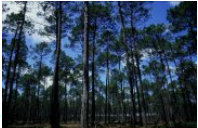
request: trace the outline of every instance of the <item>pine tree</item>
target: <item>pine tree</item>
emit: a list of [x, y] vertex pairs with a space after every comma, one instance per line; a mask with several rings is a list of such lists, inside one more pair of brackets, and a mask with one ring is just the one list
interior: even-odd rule
[[89, 115], [88, 111], [89, 111], [88, 107], [89, 95], [88, 90], [89, 92], [89, 71], [88, 73], [89, 69], [89, 63], [88, 65], [89, 56], [89, 38], [88, 40], [89, 34], [89, 29], [88, 31], [89, 25], [89, 2], [87, 1], [85, 2], [84, 3], [84, 11], [83, 9], [84, 13], [84, 41], [83, 64], [83, 89], [82, 100], [81, 117], [81, 128], [87, 128], [89, 127], [88, 116]]

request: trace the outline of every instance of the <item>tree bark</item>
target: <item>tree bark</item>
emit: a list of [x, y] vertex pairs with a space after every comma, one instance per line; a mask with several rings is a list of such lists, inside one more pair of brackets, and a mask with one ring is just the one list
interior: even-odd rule
[[[13, 68], [13, 72], [10, 82], [9, 80], [10, 85], [9, 96], [8, 95], [8, 100], [7, 105], [5, 101], [5, 109], [4, 118], [5, 120], [3, 122], [3, 126], [7, 127], [8, 120], [9, 120], [12, 114], [13, 113], [9, 113], [10, 111], [11, 104], [12, 100], [13, 89], [13, 85], [15, 77], [16, 72], [16, 68], [18, 64], [19, 53], [20, 49], [20, 44], [22, 39], [23, 29], [25, 21], [25, 16], [27, 8], [27, 2], [24, 2], [23, 15], [21, 25], [19, 30], [19, 34], [17, 42], [17, 46], [15, 55]], [[6, 99], [5, 100], [6, 102]]]
[[64, 120], [66, 124], [67, 122], [67, 111], [68, 107], [67, 100], [67, 83], [65, 81], [65, 103], [64, 116]]
[[[177, 71], [179, 72], [180, 75], [181, 73], [182, 78], [180, 81], [179, 76], [178, 74], [178, 80], [180, 88], [182, 92], [181, 96], [183, 100], [184, 104], [185, 105], [182, 105], [184, 110], [185, 116], [185, 120], [188, 121], [189, 121], [190, 116], [189, 118], [189, 116], [187, 102], [185, 96], [186, 98], [185, 93], [185, 91], [183, 87], [181, 87], [185, 85], [185, 83], [183, 79], [183, 74], [180, 70], [183, 70], [181, 69]], [[171, 45], [169, 45], [169, 49], [170, 48], [173, 60], [174, 66], [177, 67], [176, 59], [175, 54]], [[180, 60], [180, 64], [182, 61], [183, 60]]]
[[108, 40], [106, 45], [107, 45], [106, 53], [107, 55], [106, 61], [107, 67], [107, 97], [108, 95], [107, 101], [107, 105], [108, 119], [108, 125], [110, 122], [110, 107], [109, 98], [110, 100], [109, 95], [109, 45]]
[[39, 100], [40, 94], [40, 87], [41, 85], [40, 84], [41, 76], [42, 64], [43, 56], [41, 52], [39, 65], [38, 78], [38, 82], [37, 95], [37, 104], [36, 105], [37, 109], [36, 113], [37, 123], [41, 123], [40, 110], [40, 98]]
[[54, 73], [53, 80], [52, 91], [51, 108], [51, 127], [53, 128], [57, 128], [61, 127], [59, 125], [60, 116], [59, 109], [59, 89], [58, 85], [59, 81], [58, 83], [59, 77], [58, 79], [59, 71], [59, 63], [60, 57], [61, 45], [61, 41], [62, 25], [62, 3], [60, 0], [58, 3], [57, 1], [58, 7], [58, 9], [56, 17], [58, 22], [56, 23], [58, 28], [55, 29], [57, 29], [56, 38], [56, 53], [55, 58], [56, 56], [55, 60]]
[[[120, 123], [123, 124], [124, 120], [124, 109], [123, 102], [124, 98], [123, 95], [124, 95], [123, 91], [122, 78], [122, 76], [120, 79], [120, 84], [121, 98], [120, 106], [121, 108], [121, 112]], [[119, 55], [119, 75], [121, 76], [121, 55]]]
[[16, 121], [15, 120], [15, 118], [17, 118], [16, 110], [18, 98], [17, 92], [18, 94], [18, 86], [19, 82], [18, 84], [20, 76], [21, 68], [22, 67], [18, 66], [18, 70], [16, 80], [15, 78], [16, 84], [14, 94], [14, 99], [13, 112], [12, 122]]
[[96, 21], [98, 19], [94, 19], [94, 25], [93, 36], [93, 40], [92, 47], [93, 45], [92, 50], [93, 50], [92, 53], [92, 113], [91, 118], [92, 116], [91, 120], [92, 119], [91, 125], [94, 126], [95, 122], [95, 44], [96, 30], [97, 25], [96, 27], [97, 24]]
[[87, 1], [83, 2], [85, 3], [84, 12], [84, 44], [83, 61], [83, 89], [82, 102], [81, 119], [81, 128], [87, 128], [89, 127], [88, 122], [88, 109], [89, 93], [89, 63], [88, 65], [89, 57], [89, 34], [88, 27], [89, 21], [88, 23], [89, 19], [89, 2]]
[[[136, 72], [135, 75], [137, 75], [139, 80], [140, 91], [140, 95], [139, 93], [139, 89], [138, 85], [136, 85], [137, 87], [138, 97], [140, 104], [139, 102], [139, 107], [140, 121], [140, 125], [143, 126], [147, 127], [146, 111], [144, 96], [143, 90], [141, 86], [142, 86], [142, 81], [141, 74], [139, 58], [136, 49], [137, 51], [136, 46], [135, 38], [134, 36], [135, 32], [134, 28], [135, 30], [134, 24], [133, 17], [134, 19], [133, 11], [134, 13], [133, 6], [131, 6], [131, 21], [130, 19], [131, 23], [130, 21], [131, 25], [131, 33], [133, 41], [133, 44], [130, 45], [133, 46], [134, 50], [134, 55], [137, 66], [137, 70], [138, 71], [134, 70]], [[132, 52], [132, 49], [131, 50]], [[132, 57], [133, 59], [133, 56]]]
[[167, 114], [165, 109], [164, 102], [162, 95], [160, 91], [161, 91], [161, 87], [163, 86], [162, 81], [160, 81], [160, 78], [157, 73], [156, 69], [157, 69], [156, 65], [154, 65], [154, 68], [153, 68], [155, 76], [157, 83], [158, 84], [161, 86], [160, 89], [158, 85], [157, 87], [157, 91], [159, 94], [158, 93], [158, 98], [160, 102], [161, 106], [160, 109], [162, 112], [162, 117], [165, 123], [168, 124], [168, 120], [166, 114]]
[[5, 105], [7, 101], [7, 97], [8, 85], [10, 77], [10, 73], [12, 62], [12, 58], [14, 50], [16, 43], [16, 39], [18, 31], [18, 27], [17, 27], [15, 32], [13, 40], [13, 45], [11, 41], [12, 48], [11, 46], [11, 49], [9, 59], [7, 71], [5, 72], [7, 72], [6, 77], [5, 87], [5, 91], [3, 95], [3, 107]]
[[[134, 100], [133, 95], [133, 88], [132, 79], [131, 64], [129, 63], [130, 49], [129, 49], [126, 41], [125, 28], [124, 19], [122, 10], [121, 3], [122, 2], [118, 1], [119, 17], [120, 15], [121, 27], [123, 32], [122, 37], [123, 35], [123, 43], [126, 54], [127, 71], [128, 80], [129, 82], [130, 88], [131, 98], [130, 96], [131, 100], [131, 106], [134, 107], [136, 107], [132, 105], [133, 103], [133, 98]], [[133, 128], [135, 127], [135, 122], [133, 117], [131, 123], [132, 123], [131, 126]], [[133, 113], [133, 109], [132, 107], [132, 111]]]
[[107, 115], [108, 101], [108, 83], [107, 72], [106, 75], [106, 80], [105, 93], [105, 125], [107, 125]]

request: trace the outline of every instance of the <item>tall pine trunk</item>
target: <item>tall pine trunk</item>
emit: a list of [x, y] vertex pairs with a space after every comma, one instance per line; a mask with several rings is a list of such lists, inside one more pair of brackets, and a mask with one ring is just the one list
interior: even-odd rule
[[59, 89], [58, 85], [59, 81], [58, 83], [59, 77], [58, 79], [59, 69], [59, 62], [61, 47], [61, 41], [62, 25], [62, 2], [60, 1], [56, 3], [58, 4], [58, 6], [56, 18], [57, 18], [57, 24], [56, 22], [57, 26], [56, 41], [56, 45], [55, 60], [54, 73], [53, 80], [52, 91], [51, 108], [51, 127], [54, 128], [59, 128], [60, 113], [59, 112]]
[[[130, 91], [131, 95], [130, 97], [131, 103], [131, 112], [134, 113], [134, 109], [132, 109], [136, 106], [133, 106], [133, 99], [134, 101], [133, 92], [133, 87], [132, 78], [133, 80], [132, 76], [131, 65], [129, 62], [130, 50], [127, 44], [126, 39], [125, 30], [125, 26], [123, 14], [122, 10], [121, 3], [122, 2], [118, 1], [119, 17], [120, 15], [121, 27], [123, 32], [122, 37], [123, 35], [123, 43], [126, 54], [126, 58], [127, 70], [127, 75], [130, 87]], [[131, 121], [131, 127], [134, 128], [135, 126], [134, 116]]]
[[106, 75], [106, 80], [105, 93], [105, 126], [107, 123], [107, 114], [108, 110], [107, 112], [108, 106], [108, 83], [107, 72]]
[[130, 45], [132, 45], [134, 49], [132, 50], [136, 51], [134, 53], [135, 61], [137, 65], [137, 71], [135, 70], [136, 73], [135, 74], [139, 80], [140, 92], [139, 89], [138, 85], [135, 86], [137, 86], [137, 90], [139, 102], [139, 106], [140, 122], [141, 127], [142, 125], [146, 127], [147, 127], [146, 113], [146, 109], [144, 97], [143, 90], [141, 86], [142, 86], [141, 71], [139, 66], [140, 64], [138, 55], [136, 49], [137, 51], [136, 47], [135, 36], [134, 37], [135, 33], [134, 21], [133, 20], [134, 18], [133, 11], [134, 13], [133, 6], [131, 6], [131, 14], [130, 18], [132, 19], [130, 19], [131, 23], [130, 21], [131, 27], [131, 33], [133, 41], [133, 44]]
[[92, 46], [93, 44], [92, 51], [93, 49], [92, 54], [92, 113], [91, 118], [92, 120], [91, 125], [94, 126], [95, 120], [95, 44], [96, 30], [96, 20], [98, 19], [94, 19], [94, 23], [93, 38], [93, 42]]
[[3, 114], [4, 116], [3, 125], [4, 126], [6, 127], [8, 124], [7, 125], [8, 121], [12, 115], [12, 113], [10, 113], [11, 103], [12, 103], [13, 87], [14, 81], [16, 73], [16, 68], [18, 64], [19, 54], [20, 48], [20, 44], [22, 40], [23, 29], [25, 21], [25, 16], [27, 8], [27, 2], [24, 2], [23, 15], [21, 21], [21, 25], [19, 30], [19, 34], [17, 42], [17, 46], [14, 60], [13, 71], [11, 79], [8, 84], [10, 84], [10, 88], [8, 97], [8, 101], [6, 104], [6, 98], [5, 101], [5, 105], [4, 103], [5, 110]]
[[[120, 123], [123, 124], [124, 120], [124, 107], [123, 102], [124, 98], [123, 94], [124, 96], [123, 91], [122, 78], [123, 77], [121, 77], [119, 83], [120, 81], [120, 88], [121, 94], [121, 98], [120, 105], [121, 111], [120, 115], [121, 113], [120, 117], [121, 115], [120, 119]], [[119, 68], [118, 66], [119, 70], [119, 75], [121, 76], [121, 55], [119, 55]]]
[[167, 115], [165, 108], [165, 106], [162, 94], [160, 93], [162, 92], [160, 92], [163, 85], [162, 80], [159, 76], [159, 74], [157, 72], [157, 67], [155, 64], [153, 69], [155, 74], [156, 75], [154, 75], [156, 79], [156, 81], [159, 86], [157, 86], [157, 91], [159, 94], [158, 93], [158, 98], [160, 102], [161, 108], [160, 106], [161, 113], [161, 117], [162, 115], [163, 120], [166, 124], [167, 125], [168, 123], [168, 119], [166, 115]]
[[110, 100], [109, 96], [110, 98], [109, 93], [109, 44], [107, 40], [107, 44], [105, 45], [107, 45], [106, 54], [107, 54], [106, 58], [107, 70], [107, 105], [108, 119], [108, 125], [110, 122], [110, 107], [109, 98]]
[[67, 122], [67, 111], [68, 107], [67, 100], [67, 83], [65, 81], [65, 102], [64, 115], [64, 120], [66, 124]]
[[15, 31], [14, 37], [13, 40], [13, 44], [11, 41], [11, 47], [12, 45], [9, 58], [8, 67], [6, 72], [7, 74], [6, 75], [5, 90], [3, 96], [3, 106], [6, 104], [7, 100], [7, 94], [9, 81], [10, 77], [10, 73], [12, 62], [12, 60], [14, 49], [15, 48], [17, 35], [19, 28], [17, 27]]
[[[189, 121], [189, 116], [187, 102], [185, 96], [185, 92], [182, 86], [184, 85], [184, 81], [181, 79], [180, 81], [179, 76], [178, 74], [178, 76], [179, 88], [180, 88], [182, 93], [181, 94], [182, 99], [184, 103], [182, 106], [184, 110], [185, 120]], [[172, 45], [170, 43], [169, 47], [171, 52], [173, 62], [175, 67], [177, 67], [176, 58], [175, 53], [174, 53]], [[179, 74], [182, 74], [181, 70], [183, 70], [181, 69], [177, 71], [179, 72]], [[180, 64], [182, 61], [183, 60], [180, 60]]]
[[88, 16], [89, 10], [89, 2], [87, 1], [83, 2], [85, 3], [84, 12], [84, 43], [83, 60], [83, 89], [82, 100], [81, 117], [81, 128], [87, 128], [89, 127], [88, 120], [88, 109], [89, 93], [89, 66], [88, 62], [89, 58], [89, 39], [88, 41], [89, 33], [88, 28], [89, 14]]
[[13, 109], [13, 113], [12, 122], [16, 121], [15, 120], [16, 117], [17, 119], [17, 115], [16, 112], [17, 114], [16, 109], [18, 101], [18, 93], [17, 95], [18, 91], [18, 88], [20, 76], [21, 68], [19, 64], [18, 69], [17, 76], [15, 80], [16, 83], [14, 93], [14, 100]]
[[[172, 98], [170, 99], [171, 105], [172, 106], [171, 111], [172, 111], [171, 114], [171, 119], [174, 124], [175, 124], [175, 115], [176, 113], [175, 112], [177, 111], [176, 106], [177, 108], [176, 103], [177, 105], [177, 100], [175, 92], [175, 89], [173, 85], [173, 77], [172, 77], [170, 68], [166, 54], [163, 52], [164, 54], [164, 58], [168, 73], [171, 84], [170, 82], [171, 86], [171, 90], [172, 89], [170, 96], [174, 98]], [[180, 114], [178, 110], [179, 116]]]
[[39, 65], [38, 78], [38, 82], [37, 95], [37, 99], [36, 108], [37, 108], [36, 112], [36, 116], [37, 120], [36, 118], [37, 122], [36, 120], [37, 123], [41, 123], [41, 121], [40, 117], [41, 119], [40, 114], [40, 98], [39, 100], [40, 94], [40, 86], [41, 86], [40, 82], [41, 78], [41, 74], [42, 64], [43, 57], [41, 54], [40, 59]]
[[140, 104], [139, 90], [138, 85], [137, 81], [138, 83], [137, 78], [137, 76], [136, 71], [137, 73], [135, 65], [134, 56], [132, 49], [132, 41], [131, 43], [130, 50], [132, 63], [131, 66], [131, 70], [132, 74], [131, 72], [132, 78], [132, 82], [134, 86], [133, 89], [133, 107], [134, 105], [133, 110], [133, 116], [135, 124], [136, 124], [137, 120], [136, 111], [136, 107], [135, 98], [136, 100], [135, 95], [135, 86], [137, 90], [137, 92], [136, 90], [137, 94], [138, 105], [138, 109], [140, 118], [140, 123], [142, 123], [142, 117], [141, 110], [142, 112]]

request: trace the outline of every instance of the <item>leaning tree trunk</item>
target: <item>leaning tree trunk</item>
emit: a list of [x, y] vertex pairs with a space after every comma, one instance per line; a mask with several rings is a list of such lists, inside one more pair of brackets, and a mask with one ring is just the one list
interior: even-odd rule
[[6, 72], [7, 72], [6, 76], [5, 89], [3, 96], [3, 110], [5, 108], [4, 105], [6, 105], [7, 101], [7, 97], [8, 85], [10, 77], [10, 73], [12, 62], [12, 58], [14, 50], [16, 43], [16, 39], [18, 31], [18, 26], [15, 31], [14, 37], [13, 40], [13, 44], [11, 41], [11, 47], [12, 45], [9, 58], [8, 67]]
[[59, 90], [58, 83], [59, 83], [58, 81], [59, 77], [58, 79], [59, 69], [59, 62], [61, 47], [61, 35], [62, 31], [61, 33], [62, 25], [62, 3], [61, 1], [57, 3], [58, 5], [58, 9], [56, 17], [57, 19], [57, 26], [56, 30], [57, 28], [56, 39], [56, 51], [55, 55], [56, 54], [54, 70], [53, 83], [52, 87], [52, 91], [51, 108], [51, 127], [54, 128], [59, 128], [60, 113], [59, 112]]
[[[9, 94], [8, 98], [8, 100], [7, 105], [5, 101], [5, 105], [4, 118], [5, 120], [3, 122], [3, 126], [7, 127], [7, 125], [8, 121], [12, 114], [13, 113], [9, 113], [10, 111], [11, 104], [12, 100], [13, 89], [13, 85], [15, 77], [16, 72], [16, 68], [18, 64], [19, 53], [20, 49], [20, 45], [22, 37], [24, 24], [25, 22], [25, 16], [27, 8], [27, 2], [24, 2], [23, 14], [22, 18], [22, 22], [19, 30], [19, 34], [17, 42], [17, 46], [15, 55], [13, 68], [13, 72], [10, 82], [9, 80], [10, 86]], [[5, 100], [6, 102], [6, 99]]]
[[88, 16], [89, 10], [88, 11], [89, 6], [89, 2], [87, 1], [83, 2], [85, 3], [84, 12], [84, 44], [83, 61], [83, 87], [82, 102], [81, 119], [81, 128], [87, 128], [89, 127], [88, 122], [88, 108], [89, 92], [88, 88], [89, 90], [89, 66], [88, 62], [89, 58], [89, 41], [88, 39], [89, 35], [88, 26], [89, 14]]

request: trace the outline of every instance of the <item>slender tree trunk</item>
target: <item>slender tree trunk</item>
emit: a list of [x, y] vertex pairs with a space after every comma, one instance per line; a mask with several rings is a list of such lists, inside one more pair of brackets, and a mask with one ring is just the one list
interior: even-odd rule
[[161, 88], [163, 85], [161, 81], [158, 80], [162, 79], [158, 76], [156, 69], [158, 68], [155, 66], [155, 64], [153, 70], [154, 70], [155, 76], [157, 83], [161, 86], [159, 87], [158, 85], [157, 90], [158, 94], [159, 92], [158, 97], [161, 105], [160, 109], [162, 112], [162, 117], [165, 123], [168, 124], [168, 120], [166, 114], [168, 113], [166, 113], [164, 101], [162, 95], [160, 91], [161, 91]]
[[[137, 79], [137, 74], [134, 73], [135, 79], [134, 78], [135, 82], [136, 83], [134, 83], [136, 87], [137, 98], [138, 106], [139, 116], [139, 120], [140, 126], [143, 126], [142, 115], [142, 104], [139, 102], [141, 102], [140, 97], [140, 93]], [[136, 69], [135, 68], [135, 70], [136, 70]]]
[[64, 120], [66, 124], [67, 122], [67, 111], [68, 107], [67, 100], [67, 83], [65, 81], [65, 107], [64, 111], [65, 109], [64, 116]]
[[[141, 106], [142, 108], [140, 101], [141, 101], [140, 98], [138, 83], [137, 76], [137, 69], [135, 65], [134, 56], [132, 43], [131, 41], [130, 50], [131, 54], [132, 66], [131, 65], [132, 70], [131, 68], [132, 74], [134, 87], [136, 87], [137, 97], [138, 104], [139, 118], [140, 125], [142, 126], [142, 110]], [[134, 109], [133, 117], [134, 117], [135, 122], [137, 122], [136, 117], [136, 112], [135, 97], [135, 90], [133, 90], [134, 99], [133, 100], [133, 106], [135, 106]]]
[[54, 128], [59, 128], [60, 113], [59, 112], [59, 89], [58, 85], [59, 81], [58, 83], [59, 77], [58, 79], [59, 69], [59, 62], [61, 47], [61, 41], [62, 25], [62, 3], [61, 1], [56, 4], [58, 4], [58, 8], [57, 15], [56, 17], [58, 22], [57, 23], [58, 28], [55, 29], [57, 29], [56, 38], [56, 51], [55, 56], [56, 56], [55, 60], [54, 73], [53, 80], [52, 91], [51, 108], [51, 127]]
[[96, 24], [97, 26], [96, 21], [98, 19], [95, 19], [94, 24], [93, 37], [93, 41], [92, 46], [93, 44], [92, 50], [93, 48], [92, 55], [92, 113], [91, 117], [93, 118], [91, 118], [92, 120], [91, 124], [92, 126], [93, 127], [95, 123], [95, 44], [96, 30]]
[[14, 99], [13, 112], [12, 122], [14, 122], [17, 117], [17, 113], [16, 110], [18, 97], [17, 92], [18, 94], [18, 86], [19, 82], [18, 84], [19, 81], [21, 68], [22, 67], [18, 66], [18, 70], [16, 80], [15, 78], [16, 84], [14, 94]]
[[137, 70], [139, 82], [140, 88], [140, 100], [142, 108], [142, 114], [143, 112], [142, 117], [142, 122], [144, 127], [147, 127], [146, 110], [146, 105], [144, 95], [142, 84], [142, 80], [141, 71], [139, 65], [140, 65], [139, 61], [139, 57], [138, 59], [137, 54], [136, 56]]
[[[126, 40], [125, 31], [125, 27], [123, 15], [122, 10], [121, 3], [122, 2], [118, 1], [118, 6], [120, 19], [121, 23], [121, 27], [123, 31], [123, 35], [122, 33], [123, 38], [124, 48], [126, 52], [126, 56], [127, 70], [127, 74], [130, 87], [131, 99], [131, 106], [133, 107], [132, 110], [133, 113], [133, 108], [136, 107], [132, 105], [134, 97], [133, 99], [133, 90], [132, 79], [133, 79], [132, 77], [131, 66], [129, 62], [130, 50], [128, 47]], [[131, 126], [133, 128], [135, 128], [135, 123], [134, 118], [133, 116], [131, 123], [132, 123]]]
[[[65, 74], [65, 80], [66, 78], [65, 83], [65, 102], [64, 115], [64, 119], [65, 123], [67, 123], [68, 115], [67, 116], [68, 111], [68, 107], [67, 96], [67, 81], [68, 77], [67, 79], [67, 74]], [[65, 65], [65, 69], [66, 71], [70, 69], [66, 68], [69, 66]], [[69, 64], [69, 62], [67, 61], [65, 62]]]
[[[121, 111], [120, 115], [121, 113], [120, 121], [121, 119], [120, 123], [123, 124], [124, 120], [124, 110], [123, 101], [124, 99], [123, 94], [124, 96], [123, 91], [122, 78], [122, 76], [120, 79], [120, 85], [121, 97], [120, 108], [121, 106]], [[121, 76], [121, 55], [119, 55], [119, 75]]]
[[[4, 119], [5, 119], [3, 122], [3, 126], [5, 126], [6, 128], [8, 121], [12, 115], [12, 113], [10, 113], [11, 104], [12, 100], [13, 89], [13, 85], [15, 77], [16, 72], [16, 68], [18, 64], [19, 53], [20, 49], [20, 44], [22, 39], [23, 29], [25, 21], [25, 16], [27, 8], [27, 2], [24, 2], [23, 14], [22, 21], [19, 31], [19, 34], [17, 42], [17, 47], [15, 55], [13, 68], [13, 72], [10, 82], [9, 80], [10, 86], [9, 94], [8, 98], [8, 100], [7, 105], [5, 101], [5, 105], [6, 109], [5, 107]], [[5, 100], [6, 102], [6, 99]]]
[[45, 75], [43, 79], [44, 82], [43, 87], [44, 87], [43, 92], [44, 90], [43, 95], [41, 109], [42, 110], [41, 117], [41, 123], [45, 123], [47, 119], [45, 115], [46, 115], [46, 111], [45, 104], [46, 106], [45, 101], [47, 101], [45, 98], [46, 92], [45, 88], [46, 90], [46, 86]]
[[107, 67], [107, 93], [108, 97], [107, 101], [107, 105], [108, 119], [108, 125], [110, 122], [110, 107], [109, 98], [110, 100], [109, 95], [109, 45], [108, 40], [106, 45], [107, 45], [106, 53], [107, 55], [106, 61]]
[[172, 110], [171, 117], [172, 120], [175, 125], [175, 111], [178, 111], [176, 109], [176, 105], [174, 105], [178, 103], [177, 102], [175, 91], [175, 88], [173, 86], [173, 79], [171, 73], [171, 72], [168, 61], [167, 57], [164, 53], [164, 58], [166, 65], [168, 69], [167, 68], [169, 77], [171, 83], [170, 84], [172, 89], [171, 96], [172, 97], [172, 96], [174, 97], [169, 100], [171, 100], [172, 109], [170, 110]]
[[134, 25], [134, 21], [133, 23], [134, 16], [133, 11], [134, 13], [133, 6], [131, 6], [131, 23], [130, 21], [131, 25], [131, 33], [133, 41], [133, 44], [131, 44], [134, 48], [134, 55], [137, 66], [137, 71], [134, 72], [136, 72], [135, 75], [137, 74], [139, 81], [140, 91], [140, 95], [139, 93], [139, 89], [138, 85], [136, 85], [137, 87], [138, 97], [140, 104], [139, 102], [139, 107], [140, 121], [140, 125], [143, 126], [147, 127], [146, 112], [146, 110], [145, 103], [143, 90], [141, 86], [142, 86], [141, 71], [139, 65], [140, 65], [139, 58], [137, 52], [135, 39], [134, 35], [135, 33], [134, 28], [135, 30]]
[[31, 100], [30, 91], [30, 84], [29, 83], [25, 83], [26, 87], [25, 90], [25, 101], [24, 99], [25, 107], [24, 105], [25, 109], [23, 122], [24, 124], [28, 123], [29, 120], [30, 122], [30, 112], [31, 114], [30, 109], [30, 98]]
[[14, 37], [13, 40], [13, 44], [11, 41], [11, 47], [12, 45], [9, 58], [8, 67], [6, 72], [7, 72], [6, 76], [5, 89], [3, 96], [3, 109], [5, 107], [7, 100], [8, 85], [10, 77], [10, 73], [12, 62], [12, 58], [14, 50], [16, 43], [16, 39], [18, 31], [18, 26], [15, 31]]
[[107, 74], [106, 72], [106, 82], [105, 95], [105, 125], [107, 125], [107, 107], [108, 105], [107, 106], [108, 102], [108, 84], [107, 80], [108, 82]]
[[89, 21], [89, 8], [88, 10], [89, 6], [89, 2], [87, 1], [83, 2], [85, 3], [84, 12], [84, 44], [83, 61], [83, 89], [82, 102], [81, 119], [81, 128], [87, 128], [89, 127], [88, 120], [88, 109], [89, 93], [89, 62], [88, 64], [89, 56], [89, 37], [88, 39], [89, 35], [88, 27]]
[[[136, 101], [135, 95], [134, 91], [135, 93], [135, 89], [133, 85], [132, 90], [132, 108], [133, 106], [132, 110], [133, 108], [132, 114], [134, 115], [132, 115], [134, 123], [135, 126], [137, 123], [137, 117], [136, 113], [137, 113], [136, 107], [136, 103], [135, 99]], [[133, 82], [132, 81], [132, 83], [133, 83]]]
[[[181, 87], [185, 85], [184, 82], [183, 78], [181, 80], [179, 78], [179, 74], [178, 76], [178, 80], [180, 87], [180, 88], [182, 92], [181, 96], [183, 100], [184, 104], [182, 105], [184, 110], [185, 116], [185, 120], [188, 121], [189, 121], [189, 116], [187, 102], [185, 96], [186, 98], [184, 89], [185, 88]], [[175, 68], [176, 67], [177, 67], [175, 56], [174, 54], [175, 54], [173, 51], [173, 49], [171, 45], [169, 45], [169, 47], [171, 51], [172, 56]], [[182, 70], [183, 69], [178, 70], [180, 75], [181, 73], [182, 75], [182, 77], [183, 77], [183, 74], [181, 71], [179, 71]], [[182, 61], [183, 60], [180, 60], [180, 64]]]
[[[131, 66], [132, 70], [134, 84], [137, 90], [136, 92], [137, 92], [138, 109], [139, 113], [139, 121], [141, 126], [143, 125], [142, 114], [142, 106], [140, 102], [141, 102], [140, 97], [138, 83], [137, 77], [138, 73], [137, 75], [137, 70], [134, 59], [134, 54], [135, 52], [135, 56], [137, 51], [134, 52], [133, 49], [133, 44], [131, 40], [130, 48], [131, 56], [132, 64], [132, 68]], [[134, 36], [134, 32], [133, 19], [133, 9], [131, 6], [131, 31], [132, 39], [135, 40]], [[135, 104], [135, 93], [134, 95], [134, 106]], [[134, 114], [135, 120], [136, 118], [136, 114]], [[134, 50], [136, 50], [135, 47], [135, 43], [134, 46]]]
[[40, 94], [40, 88], [41, 84], [40, 86], [41, 75], [42, 63], [43, 57], [41, 54], [40, 59], [39, 65], [38, 78], [38, 82], [37, 95], [37, 105], [36, 103], [37, 112], [36, 113], [37, 123], [41, 123], [40, 114], [40, 98], [39, 100]]
[[106, 95], [105, 110], [105, 124], [109, 124], [110, 122], [109, 123], [110, 119], [110, 115], [109, 104], [109, 52], [108, 54], [109, 51], [108, 40], [106, 46], [107, 44], [106, 48], [107, 46], [106, 51]]
[[[184, 115], [186, 115], [185, 119], [186, 121], [190, 121], [190, 117], [189, 106], [190, 103], [188, 99], [186, 85], [184, 75], [183, 69], [184, 71], [183, 65], [181, 64], [181, 70], [180, 74], [181, 72], [181, 77], [179, 81], [180, 81], [181, 85], [180, 86], [182, 93], [182, 97], [184, 102], [183, 107], [184, 105], [184, 110], [186, 114]], [[181, 59], [180, 62], [181, 63], [182, 63], [182, 61]]]
[[[164, 64], [164, 60], [165, 60], [166, 64], [168, 67], [168, 72], [171, 80], [171, 84], [173, 82], [172, 79], [170, 72], [169, 66], [167, 60], [166, 56], [164, 54], [164, 59], [162, 54], [163, 53], [164, 53], [163, 49], [161, 48], [160, 44], [156, 43], [152, 44], [154, 45], [154, 47], [159, 55], [160, 62], [163, 69], [163, 75], [165, 79], [166, 77], [165, 71], [166, 69]], [[171, 110], [173, 110], [175, 105], [174, 106], [174, 102], [175, 102], [176, 102], [176, 98], [175, 101], [173, 101], [172, 97], [170, 100], [170, 106]], [[171, 119], [175, 125], [175, 118], [173, 113], [172, 115], [170, 111], [169, 113], [171, 114]], [[167, 88], [168, 86], [168, 81], [166, 80]], [[155, 38], [159, 39], [157, 40], [160, 41], [158, 36]], [[175, 95], [172, 93], [170, 93], [174, 95], [173, 96]], [[174, 87], [173, 90], [174, 92]], [[168, 115], [167, 118], [168, 120]]]
[[138, 95], [137, 93], [138, 101], [138, 110], [139, 108], [138, 112], [139, 110], [140, 120], [140, 124], [142, 121], [142, 117], [141, 110], [142, 112], [140, 103], [139, 90], [137, 80], [136, 67], [135, 69], [134, 57], [132, 49], [132, 42], [131, 44], [130, 51], [131, 49], [130, 53], [131, 51], [131, 57], [132, 63], [131, 68], [132, 82], [134, 86], [133, 88], [133, 107], [134, 105], [133, 110], [133, 116], [135, 124], [136, 124], [137, 120], [136, 111], [136, 106], [135, 99], [136, 101], [135, 94], [135, 88], [134, 87], [136, 87], [137, 91]]

